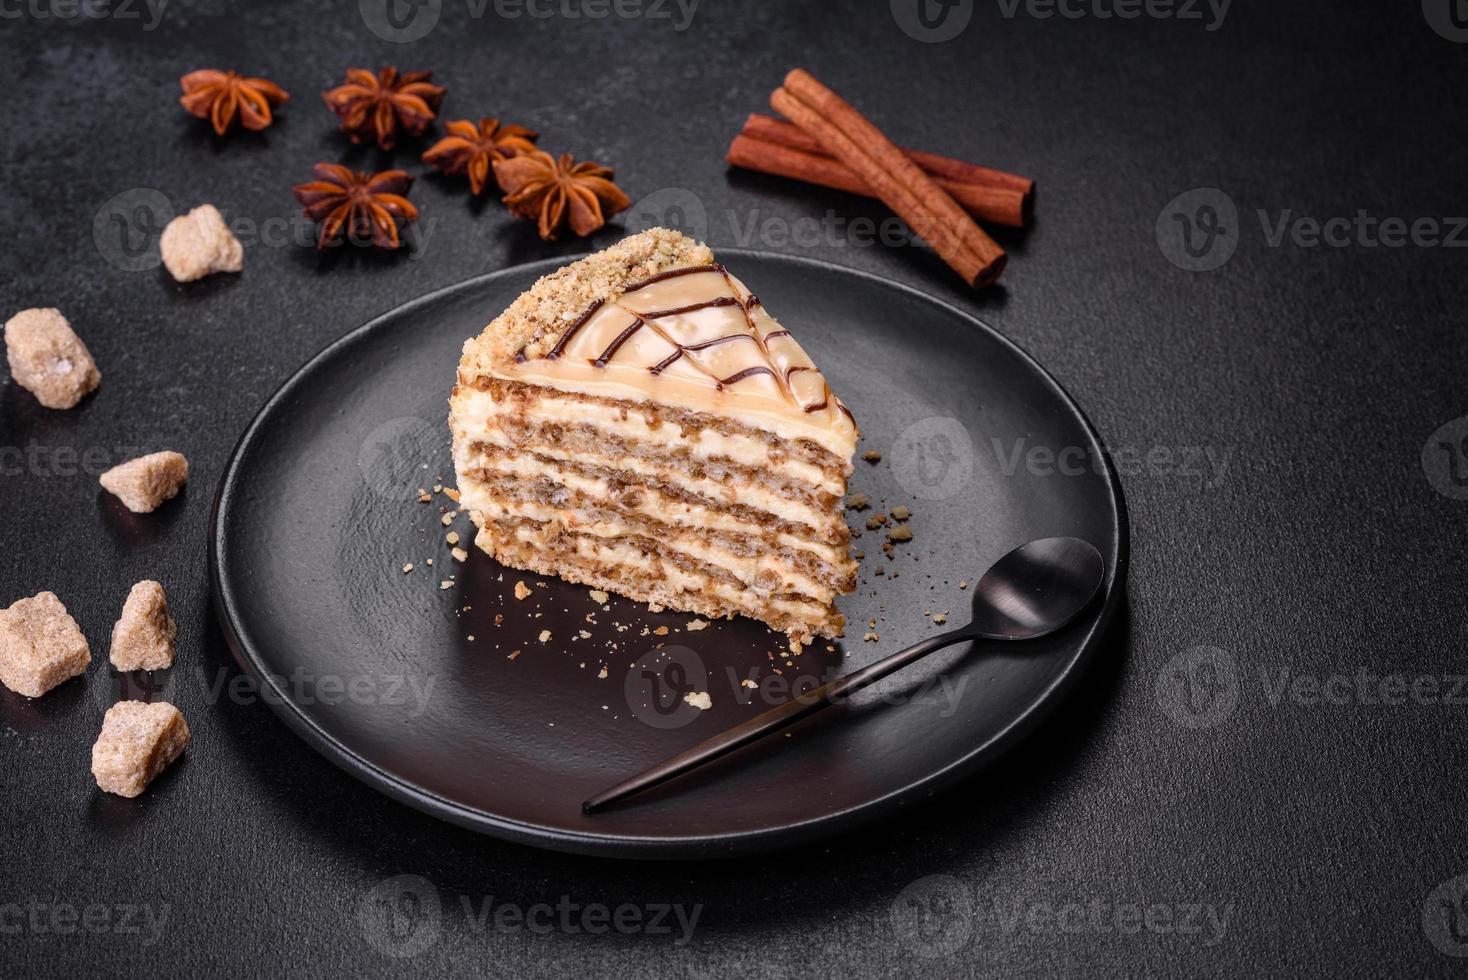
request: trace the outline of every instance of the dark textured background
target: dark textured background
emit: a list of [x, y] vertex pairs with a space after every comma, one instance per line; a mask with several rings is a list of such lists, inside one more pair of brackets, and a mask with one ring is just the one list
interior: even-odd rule
[[[703, 1], [685, 31], [674, 20], [471, 17], [466, 0], [446, 0], [438, 28], [412, 45], [374, 38], [353, 3], [169, 4], [154, 31], [143, 20], [54, 18], [30, 2], [0, 4], [5, 243], [0, 252], [0, 312], [56, 304], [85, 338], [105, 374], [101, 391], [73, 413], [47, 412], [11, 383], [0, 389], [1, 600], [53, 589], [75, 614], [98, 655], [130, 582], [164, 580], [180, 625], [181, 666], [172, 692], [196, 731], [187, 759], [136, 803], [100, 795], [86, 765], [109, 691], [96, 672], [34, 703], [0, 691], [0, 974], [462, 975], [1259, 974], [1338, 976], [1449, 974], [1468, 947], [1443, 917], [1468, 868], [1463, 761], [1468, 709], [1447, 694], [1396, 705], [1272, 696], [1279, 677], [1369, 673], [1444, 678], [1463, 669], [1466, 502], [1421, 463], [1434, 430], [1465, 414], [1464, 253], [1448, 247], [1270, 246], [1258, 216], [1461, 216], [1468, 145], [1461, 108], [1468, 47], [1435, 34], [1418, 4], [1236, 3], [1216, 31], [1200, 20], [1005, 17], [997, 1], [979, 2], [956, 40], [925, 44], [900, 31], [887, 3]], [[704, 206], [710, 242], [810, 254], [908, 282], [978, 312], [1035, 355], [1080, 400], [1114, 450], [1154, 456], [1124, 475], [1135, 546], [1128, 614], [1086, 692], [1011, 762], [900, 818], [803, 852], [710, 865], [618, 864], [538, 852], [461, 832], [375, 795], [308, 749], [266, 708], [211, 693], [237, 674], [211, 621], [204, 558], [209, 495], [231, 445], [262, 400], [314, 351], [372, 316], [439, 285], [583, 245], [544, 245], [496, 204], [472, 205], [459, 183], [427, 177], [412, 190], [430, 233], [411, 256], [318, 255], [279, 237], [249, 240], [245, 273], [178, 287], [160, 269], [122, 270], [107, 201], [122, 192], [134, 242], [147, 241], [135, 189], [154, 187], [181, 209], [206, 200], [255, 227], [296, 213], [289, 189], [320, 158], [378, 165], [377, 153], [349, 149], [317, 97], [349, 65], [435, 69], [450, 118], [494, 113], [542, 130], [542, 143], [610, 163], [634, 198], [686, 189]], [[906, 143], [1032, 174], [1041, 185], [1037, 225], [1016, 237], [1003, 287], [971, 296], [927, 253], [863, 245], [836, 229], [805, 245], [781, 241], [782, 227], [883, 212], [877, 206], [725, 170], [726, 139], [795, 63], [810, 67]], [[703, 904], [692, 942], [673, 937], [478, 931], [459, 901], [530, 904]], [[270, 76], [295, 95], [268, 133], [217, 140], [176, 105], [178, 75], [208, 65]], [[1237, 207], [1236, 254], [1215, 272], [1186, 272], [1165, 259], [1153, 230], [1169, 200], [1195, 187], [1220, 188]], [[136, 450], [182, 449], [195, 475], [183, 499], [141, 520], [99, 494], [94, 473]], [[364, 927], [357, 910], [377, 884], [403, 874], [430, 879], [443, 905], [438, 920], [408, 913], [400, 939], [427, 936], [419, 956], [393, 960], [394, 935]], [[89, 923], [56, 934], [52, 913], [94, 904], [168, 911], [157, 940]], [[1182, 929], [1196, 904], [1229, 915], [1223, 935]], [[1176, 472], [1192, 446], [1229, 462], [1198, 477]], [[1127, 933], [1108, 926], [1126, 906], [1153, 907], [1151, 926]], [[412, 141], [391, 159], [419, 174]]]

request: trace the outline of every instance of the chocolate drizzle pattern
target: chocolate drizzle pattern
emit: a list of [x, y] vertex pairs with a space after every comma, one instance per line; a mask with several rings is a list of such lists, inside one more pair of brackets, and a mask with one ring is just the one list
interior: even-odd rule
[[[567, 327], [546, 353], [528, 360], [558, 361], [568, 366], [582, 363], [599, 372], [637, 370], [646, 378], [677, 377], [679, 381], [719, 390], [736, 390], [776, 402], [805, 417], [834, 407], [849, 420], [854, 420], [792, 336], [764, 310], [763, 303], [719, 263], [670, 269], [631, 284], [615, 299], [595, 302]], [[527, 358], [523, 349], [516, 360], [523, 364]]]
[[604, 305], [604, 300], [598, 299], [576, 320], [558, 340], [552, 349], [545, 355], [548, 360], [556, 360], [575, 336]]

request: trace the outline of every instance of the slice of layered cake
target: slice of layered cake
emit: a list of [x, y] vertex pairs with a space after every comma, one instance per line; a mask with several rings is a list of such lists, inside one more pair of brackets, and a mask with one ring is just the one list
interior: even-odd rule
[[652, 228], [544, 277], [464, 347], [449, 407], [460, 501], [480, 529], [475, 544], [505, 565], [563, 578], [672, 609], [713, 617], [744, 614], [802, 641], [840, 635], [843, 620], [833, 601], [856, 586], [842, 504], [858, 432], [851, 415], [792, 336], [705, 246], [671, 230]]

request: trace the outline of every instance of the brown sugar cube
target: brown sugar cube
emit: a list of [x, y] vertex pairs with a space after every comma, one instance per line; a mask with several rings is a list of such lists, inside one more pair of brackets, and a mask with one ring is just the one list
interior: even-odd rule
[[229, 229], [217, 208], [210, 204], [205, 204], [173, 219], [165, 228], [160, 239], [160, 250], [163, 263], [174, 279], [180, 282], [190, 282], [218, 272], [241, 272], [243, 264], [243, 250], [241, 244]]
[[102, 486], [121, 500], [134, 513], [148, 513], [178, 493], [188, 479], [188, 466], [186, 458], [177, 452], [165, 451], [143, 456], [112, 468], [101, 474], [99, 479]]
[[10, 372], [16, 383], [32, 393], [43, 406], [54, 409], [70, 409], [99, 386], [101, 376], [89, 351], [59, 311], [53, 308], [22, 310], [5, 324], [5, 339]]
[[150, 782], [181, 754], [190, 741], [190, 731], [179, 710], [171, 704], [127, 701], [114, 704], [106, 713], [101, 733], [92, 750], [92, 772], [100, 788], [107, 792], [130, 798], [140, 795]]
[[121, 616], [113, 628], [109, 658], [113, 666], [121, 672], [164, 669], [172, 666], [175, 654], [176, 622], [169, 616], [165, 592], [161, 584], [155, 581], [146, 580], [134, 584], [125, 602]]
[[40, 697], [64, 681], [84, 673], [91, 660], [88, 644], [75, 621], [58, 598], [51, 592], [42, 592], [33, 597], [20, 600], [0, 612], [0, 682], [12, 691], [33, 698]]

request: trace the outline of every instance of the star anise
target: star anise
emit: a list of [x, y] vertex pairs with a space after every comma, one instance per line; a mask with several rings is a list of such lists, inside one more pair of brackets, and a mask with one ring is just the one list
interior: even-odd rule
[[337, 164], [319, 163], [312, 169], [316, 180], [295, 186], [293, 191], [308, 217], [321, 223], [316, 248], [322, 249], [339, 244], [344, 239], [354, 244], [362, 244], [369, 240], [374, 245], [389, 249], [399, 248], [398, 221], [416, 220], [419, 211], [405, 198], [414, 179], [403, 170], [390, 170], [374, 174], [355, 172]]
[[584, 237], [602, 227], [608, 217], [629, 207], [632, 201], [612, 182], [613, 170], [588, 161], [577, 164], [570, 154], [563, 154], [557, 159], [542, 151], [536, 150], [492, 163], [498, 183], [507, 192], [503, 201], [517, 217], [537, 220], [539, 233], [544, 240], [554, 240], [566, 223], [576, 235]]
[[399, 126], [413, 136], [421, 135], [436, 116], [436, 112], [446, 92], [446, 88], [429, 83], [433, 72], [408, 72], [400, 75], [395, 67], [384, 67], [376, 77], [369, 71], [358, 68], [347, 69], [347, 83], [323, 93], [327, 106], [339, 117], [341, 128], [356, 143], [374, 140], [382, 150], [391, 150], [395, 144]]
[[288, 93], [276, 84], [264, 78], [245, 78], [232, 71], [206, 69], [191, 72], [179, 78], [183, 94], [179, 101], [191, 114], [210, 121], [217, 135], [223, 135], [233, 124], [237, 118], [247, 130], [263, 130], [273, 122], [272, 107], [284, 103], [289, 97]]
[[516, 124], [501, 124], [497, 118], [482, 118], [477, 127], [471, 120], [457, 120], [446, 122], [445, 127], [449, 134], [423, 154], [423, 161], [446, 174], [468, 173], [472, 193], [477, 196], [484, 192], [493, 162], [535, 149], [533, 142], [539, 134]]

